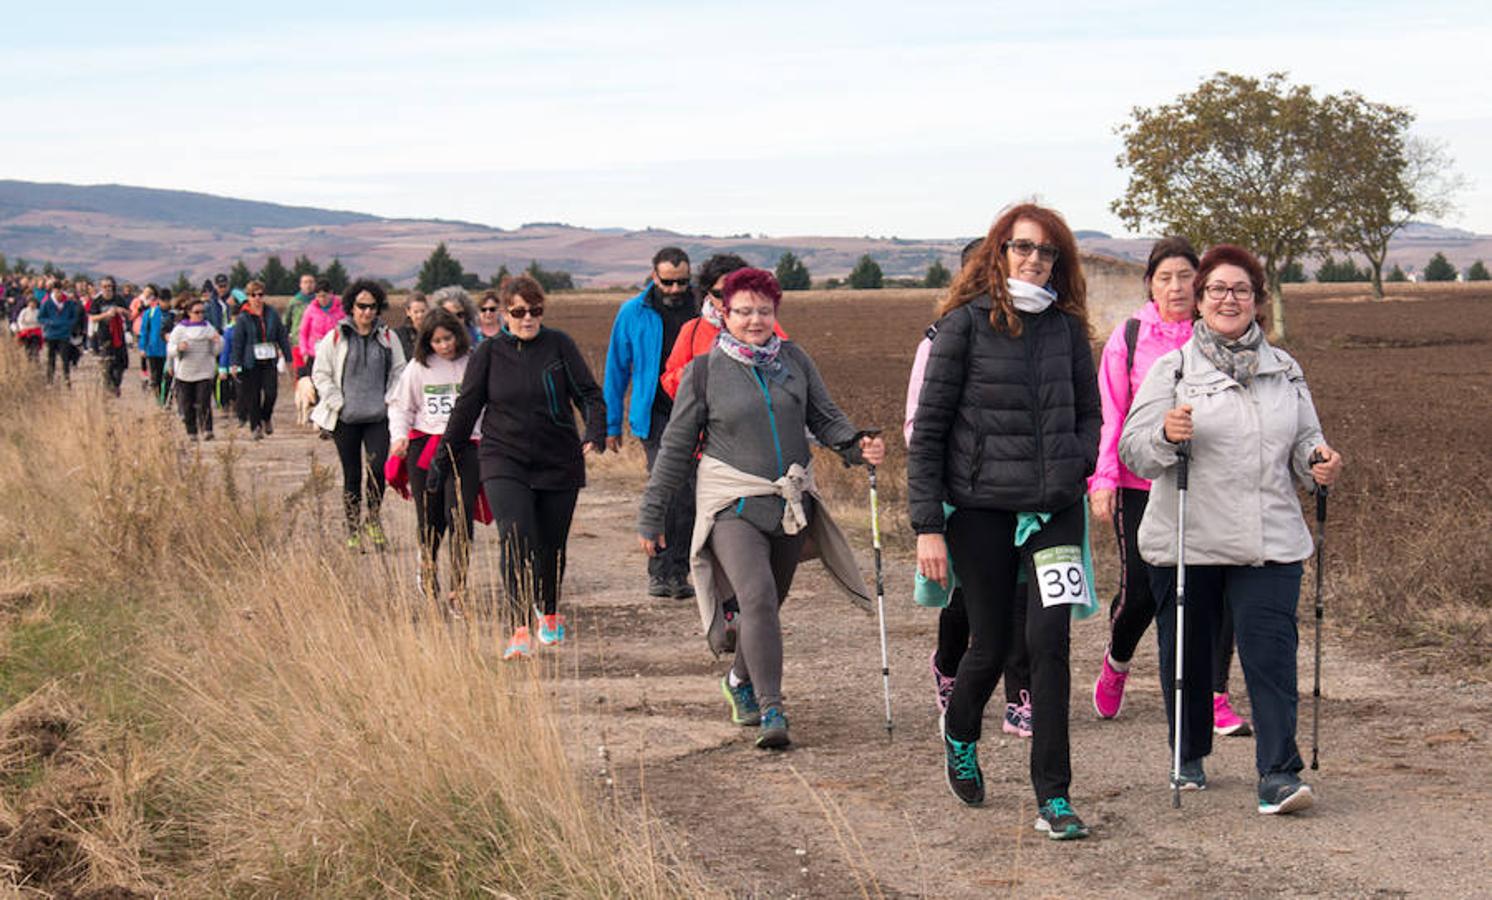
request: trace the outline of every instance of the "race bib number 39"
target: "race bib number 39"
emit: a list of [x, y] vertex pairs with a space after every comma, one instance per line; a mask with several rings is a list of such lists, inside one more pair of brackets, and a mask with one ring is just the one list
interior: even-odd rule
[[1084, 573], [1081, 548], [1073, 545], [1047, 548], [1036, 552], [1033, 556], [1034, 567], [1043, 605], [1049, 607], [1068, 604], [1085, 606], [1089, 604], [1089, 591]]
[[426, 414], [432, 416], [449, 416], [452, 411], [455, 399], [459, 391], [459, 384], [432, 384], [424, 386], [423, 393], [424, 409]]

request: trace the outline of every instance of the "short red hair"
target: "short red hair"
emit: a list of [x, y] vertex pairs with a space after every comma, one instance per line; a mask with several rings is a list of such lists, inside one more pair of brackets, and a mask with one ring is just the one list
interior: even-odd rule
[[1219, 244], [1210, 247], [1200, 260], [1194, 286], [1194, 294], [1197, 304], [1193, 310], [1193, 319], [1200, 318], [1200, 307], [1209, 275], [1217, 268], [1223, 265], [1232, 265], [1243, 269], [1247, 274], [1254, 293], [1254, 301], [1256, 305], [1255, 320], [1262, 328], [1270, 325], [1268, 311], [1269, 306], [1264, 268], [1256, 256], [1248, 250], [1240, 246], [1231, 244]]
[[750, 292], [771, 300], [775, 311], [779, 306], [782, 298], [782, 290], [775, 276], [766, 270], [754, 268], [743, 268], [735, 271], [726, 276], [721, 295], [726, 309], [730, 308], [733, 295], [743, 292]]

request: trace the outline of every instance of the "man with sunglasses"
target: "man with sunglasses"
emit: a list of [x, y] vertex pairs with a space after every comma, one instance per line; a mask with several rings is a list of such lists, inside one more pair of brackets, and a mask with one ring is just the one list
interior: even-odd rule
[[277, 309], [264, 303], [265, 287], [260, 281], [251, 281], [246, 288], [247, 298], [235, 322], [229, 372], [239, 379], [240, 402], [255, 441], [273, 433], [272, 415], [278, 392], [278, 370], [290, 356], [291, 350], [287, 333]]
[[[674, 401], [660, 387], [660, 377], [670, 350], [684, 325], [699, 314], [690, 282], [690, 257], [679, 247], [664, 247], [653, 256], [650, 281], [641, 292], [620, 306], [610, 335], [604, 379], [604, 396], [607, 409], [607, 450], [618, 451], [622, 444], [624, 402], [631, 396], [625, 425], [644, 447], [649, 473], [652, 469]], [[688, 546], [693, 523], [693, 490], [680, 490], [665, 515], [664, 547], [648, 560], [649, 596], [688, 599], [695, 594], [689, 583]]]

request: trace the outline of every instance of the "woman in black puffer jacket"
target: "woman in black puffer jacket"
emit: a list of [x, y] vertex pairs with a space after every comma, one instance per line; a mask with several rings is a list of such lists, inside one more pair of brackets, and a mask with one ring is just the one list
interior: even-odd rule
[[[915, 418], [907, 465], [912, 523], [918, 535], [918, 564], [922, 575], [945, 584], [949, 558], [964, 588], [972, 642], [959, 667], [943, 725], [947, 776], [956, 797], [973, 806], [985, 796], [976, 753], [983, 712], [1004, 665], [1015, 604], [1027, 603], [1026, 633], [1031, 659], [1033, 731], [1031, 774], [1039, 809], [1036, 827], [1056, 840], [1086, 836], [1087, 830], [1070, 806], [1068, 629], [1074, 603], [1091, 603], [1082, 564], [1085, 483], [1096, 461], [1102, 411], [1087, 323], [1086, 290], [1073, 234], [1056, 212], [1027, 203], [1003, 212], [942, 303]], [[1023, 567], [1031, 590], [1016, 586]]]

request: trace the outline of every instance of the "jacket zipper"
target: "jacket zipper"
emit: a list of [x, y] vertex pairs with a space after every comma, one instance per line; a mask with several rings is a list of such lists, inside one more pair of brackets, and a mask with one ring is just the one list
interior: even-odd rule
[[765, 380], [758, 369], [752, 368], [752, 372], [764, 398], [772, 434], [777, 465], [777, 478], [781, 478], [785, 474], [783, 465], [783, 461], [773, 403]]
[[1038, 374], [1035, 370], [1035, 358], [1032, 340], [1035, 322], [1034, 317], [1029, 327], [1024, 329], [1021, 339], [1023, 343], [1027, 364], [1027, 377], [1032, 406], [1032, 413], [1036, 446], [1036, 462], [1038, 469], [1039, 496], [1044, 501], [1046, 497], [1044, 443], [1039, 399]]

